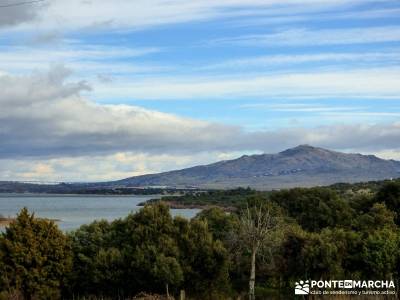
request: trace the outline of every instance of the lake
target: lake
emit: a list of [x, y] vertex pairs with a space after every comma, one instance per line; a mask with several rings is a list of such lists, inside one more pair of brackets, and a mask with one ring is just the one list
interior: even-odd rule
[[[68, 231], [78, 228], [80, 225], [89, 223], [95, 220], [104, 219], [111, 221], [123, 217], [127, 216], [130, 212], [134, 212], [140, 209], [139, 203], [147, 200], [160, 197], [159, 195], [144, 195], [115, 196], [81, 195], [0, 195], [0, 214], [4, 216], [14, 216], [19, 212], [21, 208], [26, 207], [31, 211], [35, 212], [35, 216], [44, 218], [59, 219], [58, 224], [61, 230]], [[187, 218], [193, 218], [201, 209], [171, 209], [172, 216], [180, 215]]]

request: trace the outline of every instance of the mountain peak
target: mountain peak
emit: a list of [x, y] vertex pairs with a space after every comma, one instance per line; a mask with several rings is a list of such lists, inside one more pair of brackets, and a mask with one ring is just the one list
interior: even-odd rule
[[311, 146], [311, 145], [306, 144], [302, 144], [298, 146], [295, 146], [297, 147], [287, 149], [281, 152], [280, 153], [280, 154], [285, 155], [292, 155], [300, 153], [307, 153], [314, 152], [317, 150], [324, 150], [324, 149]]
[[302, 144], [294, 148], [310, 149], [314, 149], [316, 148], [308, 144]]
[[268, 189], [307, 186], [325, 185], [342, 182], [366, 181], [400, 177], [400, 162], [384, 160], [366, 155], [359, 154], [343, 153], [309, 145], [304, 144], [288, 149], [277, 154], [266, 154], [246, 155], [236, 159], [213, 163], [209, 165], [199, 166], [157, 174], [152, 174], [128, 178], [115, 183], [130, 186], [166, 186], [216, 188], [244, 187], [248, 186], [259, 189]]

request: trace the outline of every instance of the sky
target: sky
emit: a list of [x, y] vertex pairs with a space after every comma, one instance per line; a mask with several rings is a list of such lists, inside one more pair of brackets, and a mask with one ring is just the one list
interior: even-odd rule
[[339, 151], [372, 154], [388, 159], [400, 159], [400, 1], [396, 0], [167, 0], [38, 0], [34, 1], [0, 0], [0, 180], [43, 181], [67, 182], [109, 180], [181, 168], [239, 157], [244, 154], [274, 153], [303, 143]]

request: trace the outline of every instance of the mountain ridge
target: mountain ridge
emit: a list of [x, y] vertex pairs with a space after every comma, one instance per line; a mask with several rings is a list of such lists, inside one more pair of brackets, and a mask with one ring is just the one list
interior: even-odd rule
[[205, 165], [200, 165], [182, 169], [153, 174], [141, 175], [111, 182], [114, 185], [118, 185], [135, 187], [152, 186], [218, 188], [250, 187], [264, 190], [268, 189], [283, 188], [302, 186], [306, 187], [310, 186], [334, 184], [340, 182], [355, 182], [387, 179], [400, 177], [400, 162], [393, 160], [385, 160], [372, 155], [364, 155], [357, 153], [344, 153], [307, 145], [299, 145], [299, 146], [285, 150], [275, 154], [266, 154], [244, 155], [238, 158], [230, 160], [225, 160]]

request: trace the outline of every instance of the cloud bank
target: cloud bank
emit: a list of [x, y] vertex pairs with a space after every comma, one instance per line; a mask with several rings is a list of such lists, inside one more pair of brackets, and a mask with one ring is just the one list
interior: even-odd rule
[[299, 128], [290, 128], [249, 132], [240, 127], [181, 117], [135, 106], [121, 105], [105, 105], [97, 104], [83, 97], [80, 93], [91, 89], [86, 82], [72, 82], [68, 80], [69, 70], [62, 66], [54, 66], [46, 73], [34, 73], [28, 76], [20, 76], [4, 75], [0, 76], [0, 104], [2, 108], [0, 112], [0, 138], [2, 142], [0, 157], [4, 158], [23, 157], [45, 157], [82, 156], [92, 154], [109, 154], [126, 151], [155, 154], [176, 153], [196, 153], [208, 151], [275, 151], [302, 143], [307, 143], [337, 149], [380, 150], [400, 148], [400, 123], [324, 126], [311, 129]]
[[0, 104], [2, 108], [0, 112], [0, 138], [3, 142], [0, 152], [0, 157], [21, 156], [39, 156], [84, 155], [90, 153], [109, 153], [119, 151], [136, 151], [161, 153], [170, 151], [175, 152], [200, 151], [207, 149], [210, 144], [211, 148], [223, 148], [223, 142], [240, 132], [239, 128], [209, 123], [144, 109], [139, 107], [123, 105], [100, 105], [83, 98], [80, 93], [91, 89], [86, 82], [67, 82], [69, 71], [61, 66], [57, 66], [45, 73], [36, 73], [29, 76], [23, 76], [1, 75], [0, 80]]
[[4, 74], [0, 75], [0, 140], [2, 141], [0, 151], [1, 179], [13, 180], [17, 179], [88, 180], [106, 180], [159, 171], [186, 167], [192, 165], [237, 157], [243, 153], [275, 152], [304, 143], [340, 150], [367, 152], [392, 153], [400, 148], [400, 123], [374, 124], [347, 124], [311, 128], [289, 128], [270, 130], [247, 131], [240, 127], [181, 117], [135, 106], [121, 105], [104, 105], [98, 104], [82, 96], [82, 92], [90, 92], [90, 86], [84, 81], [71, 81], [69, 77], [71, 72], [63, 66], [54, 66], [46, 72], [40, 72], [19, 76]]

